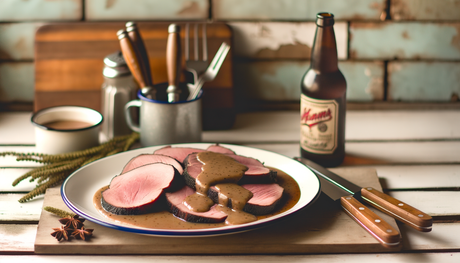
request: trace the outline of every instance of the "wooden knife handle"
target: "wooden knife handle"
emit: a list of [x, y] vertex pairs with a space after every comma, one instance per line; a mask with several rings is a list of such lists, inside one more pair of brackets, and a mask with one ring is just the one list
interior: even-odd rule
[[138, 56], [139, 62], [140, 67], [145, 80], [146, 86], [153, 86], [153, 82], [151, 72], [150, 64], [148, 54], [144, 42], [136, 24], [137, 23], [131, 22], [126, 23], [126, 30], [131, 41], [134, 49]]
[[377, 190], [371, 187], [362, 188], [361, 193], [362, 198], [367, 202], [378, 209], [390, 215], [412, 227], [420, 231], [425, 232], [430, 232], [432, 229], [432, 224], [433, 220], [431, 216], [403, 202]]
[[352, 196], [345, 196], [341, 198], [341, 204], [345, 211], [371, 234], [385, 246], [388, 247], [393, 247], [399, 245], [401, 240], [401, 237], [398, 231], [377, 215], [371, 210], [367, 207], [362, 204]]
[[168, 34], [167, 44], [166, 57], [167, 69], [168, 81], [169, 85], [173, 85], [178, 87], [180, 74], [181, 65], [180, 67], [181, 57], [181, 48], [179, 32], [180, 32], [180, 27], [175, 24], [171, 24], [168, 29], [169, 35]]
[[138, 58], [136, 54], [132, 43], [128, 36], [127, 32], [125, 30], [121, 30], [117, 33], [119, 40], [120, 44], [122, 53], [126, 63], [127, 63], [129, 69], [140, 87], [146, 87], [146, 83], [143, 77], [140, 66]]

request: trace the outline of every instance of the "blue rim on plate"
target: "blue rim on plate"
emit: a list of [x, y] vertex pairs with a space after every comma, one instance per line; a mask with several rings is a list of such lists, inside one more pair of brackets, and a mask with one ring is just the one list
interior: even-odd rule
[[[122, 231], [146, 235], [176, 237], [190, 237], [213, 236], [237, 233], [259, 228], [289, 217], [306, 208], [318, 198], [320, 193], [320, 184], [318, 179], [314, 173], [308, 168], [299, 162], [288, 157], [277, 153], [255, 148], [236, 145], [224, 144], [218, 144], [235, 151], [236, 154], [256, 158], [267, 166], [279, 169], [287, 173], [298, 183], [301, 192], [299, 201], [290, 209], [282, 213], [270, 217], [246, 224], [202, 229], [188, 229], [184, 230], [143, 228], [119, 223], [105, 217], [101, 214], [97, 210], [93, 204], [93, 195], [101, 188], [109, 184], [111, 179], [121, 171], [126, 163], [132, 158], [140, 154], [148, 153], [152, 153], [156, 150], [166, 146], [166, 145], [142, 148], [125, 152], [100, 159], [85, 166], [72, 173], [64, 182], [61, 187], [61, 196], [64, 202], [73, 212], [90, 221], [106, 227]], [[192, 143], [188, 144], [178, 144], [170, 145], [173, 147], [190, 147], [204, 149], [213, 144], [209, 143]]]

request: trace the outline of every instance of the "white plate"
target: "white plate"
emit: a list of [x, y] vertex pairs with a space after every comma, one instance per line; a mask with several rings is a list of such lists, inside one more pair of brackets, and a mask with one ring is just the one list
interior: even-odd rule
[[[143, 153], [150, 153], [165, 146], [159, 146], [143, 148], [122, 153], [101, 159], [79, 169], [69, 176], [62, 185], [61, 190], [61, 195], [65, 203], [72, 211], [88, 220], [107, 227], [123, 231], [147, 235], [179, 237], [190, 236], [207, 236], [220, 235], [241, 232], [261, 227], [280, 219], [290, 216], [314, 202], [319, 195], [320, 191], [320, 183], [316, 176], [312, 171], [302, 164], [285, 156], [275, 153], [259, 149], [236, 145], [220, 144], [222, 146], [233, 150], [236, 154], [256, 158], [268, 166], [279, 169], [285, 172], [295, 179], [300, 188], [300, 198], [296, 205], [284, 212], [268, 218], [241, 225], [236, 225], [205, 229], [178, 230], [156, 229], [122, 225], [101, 215], [93, 205], [93, 195], [102, 187], [108, 185], [113, 177], [119, 173], [127, 162], [132, 158]], [[195, 143], [191, 144], [181, 144], [171, 145], [174, 147], [191, 147], [205, 149], [212, 144], [202, 143]]]

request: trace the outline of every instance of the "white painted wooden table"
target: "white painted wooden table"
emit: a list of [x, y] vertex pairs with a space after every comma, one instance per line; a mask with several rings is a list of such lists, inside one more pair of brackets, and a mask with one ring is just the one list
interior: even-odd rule
[[[372, 167], [376, 169], [385, 191], [391, 195], [412, 205], [433, 216], [434, 220], [433, 231], [429, 233], [420, 233], [399, 223], [403, 239], [403, 250], [397, 253], [367, 254], [327, 254], [295, 255], [188, 256], [66, 256], [34, 255], [34, 242], [39, 218], [42, 210], [43, 197], [27, 203], [21, 204], [16, 201], [35, 186], [25, 180], [15, 187], [11, 186], [12, 181], [33, 167], [33, 163], [19, 163], [10, 157], [0, 158], [0, 263], [22, 261], [49, 262], [143, 262], [232, 262], [236, 259], [240, 262], [416, 262], [460, 262], [460, 111], [456, 110], [408, 110], [406, 111], [348, 111], [347, 116], [346, 145], [347, 156], [344, 165], [350, 165]], [[206, 142], [232, 143], [256, 147], [295, 157], [299, 155], [299, 117], [297, 112], [261, 112], [238, 115], [234, 128], [230, 130], [204, 132], [202, 139]], [[30, 113], [18, 112], [0, 113], [0, 151], [33, 152], [35, 143], [33, 127], [30, 123]]]

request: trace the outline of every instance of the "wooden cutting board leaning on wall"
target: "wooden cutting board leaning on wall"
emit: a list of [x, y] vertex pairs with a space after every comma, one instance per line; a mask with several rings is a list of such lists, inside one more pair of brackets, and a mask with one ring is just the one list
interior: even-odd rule
[[[60, 23], [44, 25], [37, 30], [35, 38], [35, 86], [34, 107], [35, 111], [48, 107], [62, 105], [75, 105], [84, 106], [99, 110], [101, 106], [101, 87], [104, 81], [102, 76], [103, 62], [104, 57], [121, 49], [116, 34], [119, 29], [125, 28], [125, 22], [82, 22], [78, 23]], [[203, 125], [205, 130], [231, 128], [235, 119], [232, 71], [232, 51], [231, 49], [215, 80], [204, 84], [203, 109]], [[166, 63], [166, 45], [168, 33], [167, 28], [170, 23], [160, 22], [138, 22], [138, 27], [145, 43], [149, 56], [153, 80], [155, 84], [167, 82]], [[211, 61], [222, 42], [232, 43], [232, 32], [226, 24], [220, 23], [207, 23], [208, 60]], [[184, 48], [185, 23], [180, 21], [182, 46]], [[193, 40], [190, 47], [193, 48]], [[180, 79], [185, 80], [184, 75]]]

